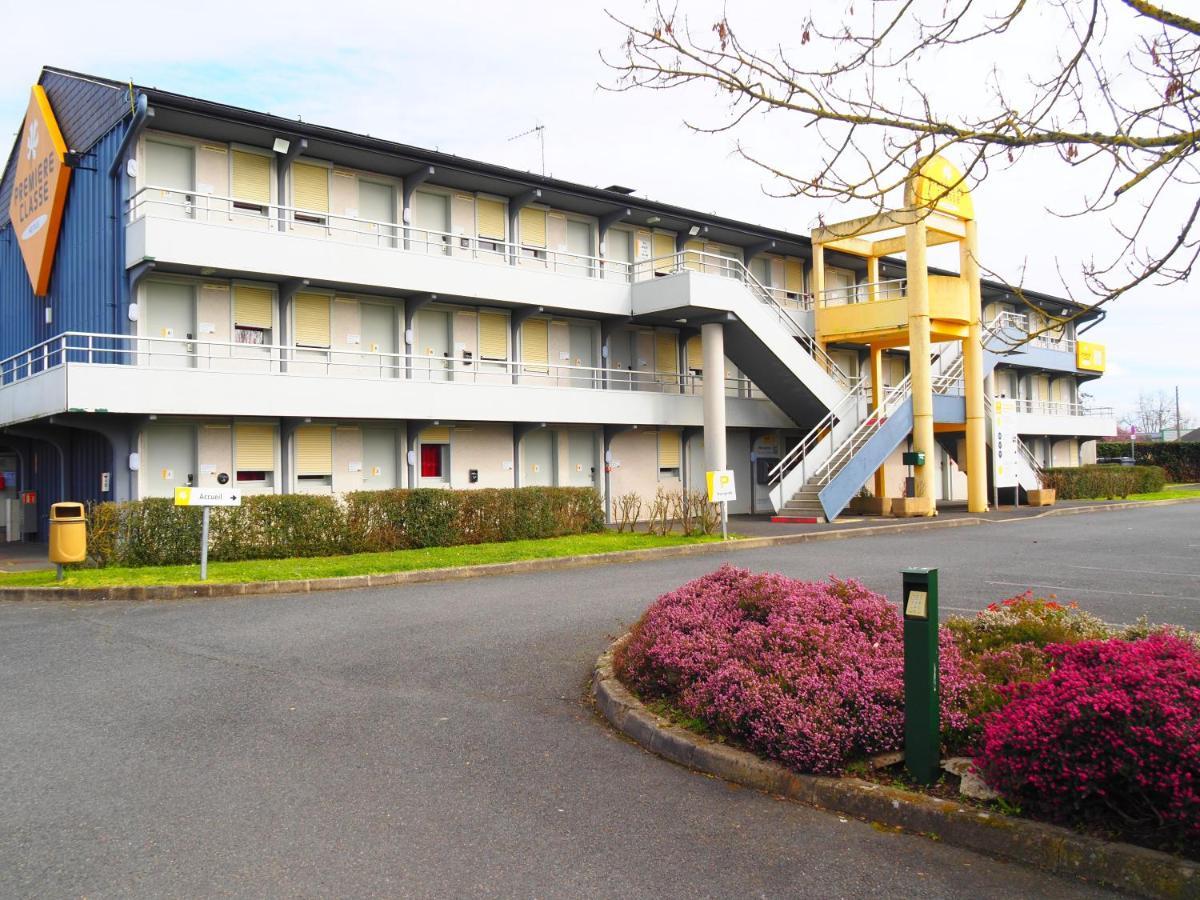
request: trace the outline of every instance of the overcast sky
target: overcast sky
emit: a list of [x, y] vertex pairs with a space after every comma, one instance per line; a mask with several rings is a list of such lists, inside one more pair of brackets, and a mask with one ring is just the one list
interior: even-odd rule
[[[0, 119], [15, 136], [41, 65], [54, 65], [365, 133], [533, 171], [542, 167], [537, 137], [510, 138], [542, 124], [547, 174], [591, 185], [624, 184], [646, 197], [805, 234], [822, 212], [836, 220], [867, 211], [852, 208], [824, 209], [814, 200], [769, 198], [760, 171], [733, 155], [733, 135], [696, 135], [681, 123], [686, 116], [703, 121], [719, 102], [702, 91], [610, 93], [596, 88], [613, 80], [598, 52], [617, 52], [624, 33], [603, 11], [645, 22], [650, 12], [641, 0], [610, 0], [605, 4], [555, 2], [319, 3], [295, 0], [285, 6], [216, 0], [203, 4], [127, 0], [119, 9], [61, 0], [48, 25], [44, 6], [5, 4], [7, 42], [0, 60]], [[984, 264], [1014, 281], [1050, 292], [1061, 291], [1060, 271], [1075, 285], [1081, 261], [1112, 240], [1111, 223], [1057, 218], [1044, 211], [1074, 187], [1053, 164], [1030, 162], [995, 177], [975, 193]], [[1125, 411], [1142, 390], [1181, 390], [1186, 413], [1200, 414], [1200, 307], [1189, 284], [1144, 288], [1114, 303], [1107, 320], [1087, 336], [1109, 346], [1108, 372], [1092, 389], [1097, 401]], [[808, 173], [816, 159], [811, 137], [781, 116], [749, 125], [745, 136], [760, 154]], [[737, 3], [737, 18], [784, 46], [798, 46], [799, 12], [779, 13], [782, 3]], [[1003, 64], [1015, 79], [1046, 46], [1031, 44]], [[682, 4], [695, 24], [712, 22], [715, 4], [701, 0]], [[959, 78], [956, 87], [969, 91], [970, 79]]]

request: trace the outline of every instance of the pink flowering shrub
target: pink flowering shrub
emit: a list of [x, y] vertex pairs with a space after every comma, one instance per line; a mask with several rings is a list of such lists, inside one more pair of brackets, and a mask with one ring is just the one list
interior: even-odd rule
[[1010, 703], [988, 716], [977, 763], [988, 783], [1032, 815], [1067, 824], [1097, 826], [1135, 840], [1146, 840], [1193, 852], [1200, 848], [1200, 652], [1190, 641], [1159, 631], [1139, 640], [1094, 640], [1045, 648], [1051, 671], [1045, 680], [1012, 686]]
[[[632, 637], [614, 661], [618, 676], [645, 699], [662, 698], [752, 750], [801, 771], [837, 773], [854, 757], [898, 749], [903, 743], [903, 657], [901, 617], [890, 602], [855, 581], [804, 582], [772, 574], [756, 574], [726, 565], [659, 598], [634, 627]], [[964, 708], [979, 676], [965, 665], [950, 635], [941, 635], [941, 698], [943, 727], [952, 733], [969, 725]]]

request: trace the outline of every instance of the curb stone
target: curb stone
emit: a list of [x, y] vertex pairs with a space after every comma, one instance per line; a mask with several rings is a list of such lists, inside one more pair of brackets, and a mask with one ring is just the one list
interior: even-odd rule
[[0, 601], [137, 601], [194, 599], [227, 596], [305, 593], [444, 581], [499, 575], [530, 573], [621, 563], [648, 561], [694, 555], [739, 551], [904, 532], [1030, 521], [1046, 517], [1200, 502], [1200, 497], [1163, 500], [1123, 502], [1048, 510], [1036, 515], [1002, 519], [971, 517], [944, 519], [934, 518], [796, 534], [788, 534], [664, 547], [430, 569], [325, 578], [254, 582], [216, 582], [167, 585], [141, 585], [61, 588], [55, 587], [0, 587]]
[[1200, 864], [1157, 851], [1124, 843], [1108, 842], [1060, 827], [1009, 816], [855, 778], [802, 775], [750, 753], [715, 742], [681, 728], [648, 710], [615, 676], [612, 663], [613, 653], [630, 638], [629, 632], [613, 643], [598, 659], [593, 673], [592, 693], [601, 712], [614, 727], [650, 751], [669, 760], [710, 775], [822, 809], [931, 836], [950, 845], [1033, 866], [1058, 875], [1089, 880], [1155, 900], [1200, 900]]

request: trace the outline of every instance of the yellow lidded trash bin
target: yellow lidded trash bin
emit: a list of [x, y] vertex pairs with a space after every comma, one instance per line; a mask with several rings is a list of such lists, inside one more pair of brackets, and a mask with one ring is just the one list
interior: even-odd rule
[[85, 509], [82, 503], [74, 502], [59, 502], [51, 505], [49, 525], [49, 561], [58, 564], [85, 562], [87, 555], [87, 530]]

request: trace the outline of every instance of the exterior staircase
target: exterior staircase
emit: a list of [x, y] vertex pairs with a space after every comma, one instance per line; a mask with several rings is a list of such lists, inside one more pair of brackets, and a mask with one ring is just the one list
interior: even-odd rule
[[[913, 422], [911, 380], [910, 375], [887, 394], [877, 413], [869, 411], [869, 400], [861, 380], [854, 385], [842, 404], [832, 410], [805, 438], [787, 453], [769, 475], [769, 487], [777, 521], [800, 522], [830, 522], [838, 515], [872, 475], [910, 434]], [[959, 343], [955, 342], [933, 357], [934, 420], [939, 422], [939, 397], [948, 399], [962, 392], [964, 361]], [[985, 327], [983, 362], [985, 376], [991, 372], [1002, 353], [988, 347], [1007, 323], [999, 316]], [[992, 418], [990, 408], [986, 414], [990, 426]], [[965, 422], [965, 401], [961, 413]]]

